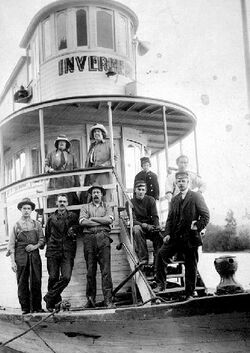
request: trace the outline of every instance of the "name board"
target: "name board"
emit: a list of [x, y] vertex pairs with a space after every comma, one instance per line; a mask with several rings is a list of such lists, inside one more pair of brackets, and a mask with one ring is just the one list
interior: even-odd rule
[[59, 76], [60, 76], [77, 71], [81, 72], [85, 71], [102, 72], [113, 71], [120, 75], [123, 75], [128, 77], [132, 77], [132, 71], [130, 65], [124, 61], [113, 58], [101, 56], [73, 56], [62, 59], [58, 62], [58, 72]]

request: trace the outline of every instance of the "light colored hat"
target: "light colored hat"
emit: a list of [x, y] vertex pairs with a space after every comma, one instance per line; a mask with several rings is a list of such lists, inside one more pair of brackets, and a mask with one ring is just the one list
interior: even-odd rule
[[91, 194], [92, 194], [92, 190], [96, 188], [100, 190], [101, 190], [103, 196], [105, 196], [106, 192], [106, 190], [100, 185], [96, 183], [95, 183], [88, 189], [88, 193]]
[[105, 125], [100, 124], [96, 124], [90, 128], [90, 139], [94, 139], [93, 133], [95, 129], [99, 129], [101, 130], [103, 134], [103, 138], [106, 138], [107, 134], [107, 131], [105, 127], [103, 126]]
[[56, 148], [57, 149], [58, 149], [58, 145], [59, 141], [65, 141], [66, 143], [66, 148], [67, 150], [70, 146], [71, 145], [70, 142], [66, 136], [66, 135], [65, 135], [62, 134], [58, 136], [55, 141], [54, 144]]
[[32, 209], [32, 212], [35, 208], [35, 204], [29, 199], [31, 198], [23, 198], [23, 200], [22, 201], [18, 203], [17, 207], [20, 211], [21, 209], [24, 205], [30, 205]]

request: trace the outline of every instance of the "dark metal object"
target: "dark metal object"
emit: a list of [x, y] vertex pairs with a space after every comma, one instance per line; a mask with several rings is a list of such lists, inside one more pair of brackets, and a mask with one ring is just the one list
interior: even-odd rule
[[235, 256], [221, 256], [223, 257], [216, 258], [214, 261], [215, 268], [221, 277], [221, 279], [219, 285], [217, 286], [215, 294], [220, 295], [228, 294], [243, 293], [244, 291], [243, 287], [235, 280], [234, 276], [236, 271], [238, 267], [238, 264]]

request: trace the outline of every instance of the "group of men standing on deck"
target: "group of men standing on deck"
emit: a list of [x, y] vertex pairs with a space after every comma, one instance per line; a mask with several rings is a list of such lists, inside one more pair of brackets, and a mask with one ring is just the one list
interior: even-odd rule
[[[96, 304], [96, 281], [97, 263], [99, 263], [102, 277], [102, 288], [104, 299], [104, 305], [109, 308], [113, 308], [110, 245], [112, 240], [109, 236], [113, 219], [113, 214], [108, 204], [103, 201], [106, 191], [101, 185], [109, 183], [109, 173], [91, 174], [85, 181], [84, 185], [89, 186], [88, 195], [80, 195], [80, 199], [86, 202], [81, 209], [79, 219], [76, 213], [68, 211], [67, 206], [78, 202], [76, 193], [60, 194], [52, 201], [57, 207], [56, 211], [50, 215], [45, 227], [45, 238], [39, 222], [31, 219], [30, 215], [35, 208], [35, 204], [28, 198], [23, 199], [17, 206], [23, 215], [15, 225], [9, 243], [9, 252], [11, 256], [12, 269], [17, 273], [18, 297], [23, 313], [36, 312], [42, 311], [41, 302], [41, 262], [39, 251], [46, 244], [47, 269], [49, 274], [48, 283], [48, 290], [44, 298], [48, 310], [53, 311], [56, 305], [62, 301], [61, 293], [67, 286], [71, 278], [76, 251], [76, 237], [83, 234], [84, 254], [87, 269], [86, 302], [85, 308], [94, 308]], [[135, 176], [133, 197], [131, 201], [133, 205], [133, 234], [135, 250], [139, 260], [144, 265], [148, 263], [148, 253], [146, 239], [150, 239], [153, 243], [154, 251], [154, 267], [155, 277], [158, 285], [156, 291], [164, 290], [166, 283], [167, 264], [176, 252], [180, 252], [184, 255], [185, 267], [186, 299], [194, 296], [198, 258], [198, 248], [201, 244], [200, 232], [205, 228], [209, 220], [209, 212], [201, 193], [204, 186], [200, 178], [187, 172], [188, 157], [180, 156], [177, 160], [178, 169], [174, 180], [168, 179], [166, 197], [171, 201], [169, 213], [164, 234], [160, 231], [159, 220], [156, 203], [159, 198], [159, 187], [157, 175], [150, 170], [151, 165], [149, 157], [141, 158], [142, 171]], [[105, 140], [107, 133], [103, 125], [97, 124], [91, 128], [90, 133], [93, 142], [90, 146], [85, 167], [111, 166], [110, 145]], [[59, 136], [55, 142], [56, 151], [49, 154], [46, 163], [46, 172], [53, 172], [57, 170], [71, 170], [77, 168], [74, 158], [69, 151], [70, 144], [66, 136]], [[66, 176], [62, 185], [59, 177], [50, 179], [49, 189], [65, 188], [80, 185], [78, 177]], [[191, 191], [189, 186], [198, 187], [198, 192]]]

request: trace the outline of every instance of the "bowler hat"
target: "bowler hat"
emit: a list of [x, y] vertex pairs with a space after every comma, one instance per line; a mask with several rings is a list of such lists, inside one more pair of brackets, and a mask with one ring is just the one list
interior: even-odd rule
[[17, 207], [20, 211], [21, 209], [24, 205], [30, 205], [32, 209], [32, 212], [35, 208], [35, 204], [29, 199], [31, 198], [23, 198], [23, 200], [22, 201], [18, 203]]
[[70, 145], [71, 145], [70, 142], [66, 136], [67, 135], [61, 134], [56, 138], [56, 139], [54, 143], [54, 144], [56, 148], [57, 149], [58, 149], [58, 145], [59, 141], [65, 141], [66, 143], [66, 149], [69, 149]]
[[149, 163], [151, 167], [151, 163], [149, 157], [142, 157], [141, 159], [140, 157], [141, 165], [142, 167], [144, 163]]
[[103, 138], [106, 138], [107, 134], [107, 131], [105, 127], [103, 126], [105, 125], [100, 124], [97, 124], [93, 125], [90, 129], [90, 139], [94, 139], [94, 130], [97, 129], [101, 130], [103, 134]]
[[97, 184], [94, 183], [88, 190], [88, 193], [91, 194], [92, 194], [93, 189], [97, 189], [96, 188], [100, 190], [101, 190], [103, 196], [105, 196], [106, 192], [106, 191], [101, 185]]

